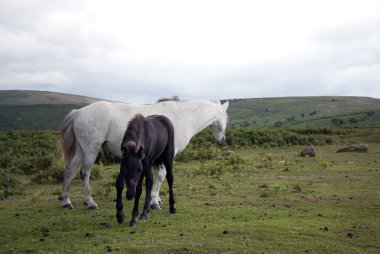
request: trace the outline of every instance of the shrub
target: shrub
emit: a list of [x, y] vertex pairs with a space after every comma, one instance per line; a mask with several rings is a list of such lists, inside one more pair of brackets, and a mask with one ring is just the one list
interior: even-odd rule
[[334, 126], [339, 126], [345, 123], [344, 122], [342, 119], [337, 118], [333, 118], [332, 117], [331, 122]]
[[14, 194], [15, 187], [19, 184], [19, 180], [17, 179], [15, 175], [10, 173], [9, 170], [5, 169], [0, 167], [0, 198], [6, 198]]
[[57, 162], [52, 165], [48, 167], [41, 170], [36, 174], [32, 177], [32, 181], [40, 184], [52, 181], [58, 183], [62, 182], [64, 178], [63, 173], [64, 175], [63, 168], [63, 163]]
[[352, 117], [348, 120], [348, 121], [353, 124], [360, 122], [356, 119], [357, 118]]
[[309, 116], [312, 116], [317, 114], [317, 112], [318, 111], [314, 110], [310, 113], [309, 112]]
[[203, 175], [214, 176], [219, 176], [227, 172], [237, 172], [241, 170], [246, 169], [249, 165], [249, 163], [238, 154], [237, 155], [236, 153], [229, 156], [223, 157], [219, 157], [219, 159], [217, 160], [206, 163], [203, 163], [195, 172], [196, 175], [203, 174]]
[[102, 177], [101, 171], [103, 170], [103, 165], [101, 164], [97, 164], [93, 165], [91, 172], [90, 179], [101, 179]]
[[175, 157], [176, 161], [188, 162], [194, 160], [200, 160], [202, 161], [207, 160], [216, 159], [219, 153], [218, 149], [215, 145], [210, 142], [205, 143], [197, 145], [193, 145], [198, 141], [199, 143], [199, 140], [190, 143], [186, 149]]
[[255, 162], [255, 167], [258, 169], [264, 168], [265, 169], [270, 169], [274, 168], [275, 164], [275, 162], [273, 161], [271, 156], [266, 156], [262, 153], [261, 153], [256, 157]]
[[116, 163], [120, 163], [120, 158], [112, 153], [108, 148], [104, 147], [103, 146], [100, 150], [96, 160], [95, 161], [96, 164], [109, 165], [115, 164]]

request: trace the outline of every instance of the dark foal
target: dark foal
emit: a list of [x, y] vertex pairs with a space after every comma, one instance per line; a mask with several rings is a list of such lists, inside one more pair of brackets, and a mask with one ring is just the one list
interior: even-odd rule
[[116, 215], [118, 223], [123, 223], [124, 219], [122, 197], [122, 193], [125, 180], [127, 187], [126, 198], [129, 200], [135, 198], [130, 226], [137, 226], [138, 205], [141, 194], [144, 177], [146, 177], [146, 194], [144, 206], [140, 219], [145, 220], [149, 211], [150, 206], [152, 183], [153, 183], [152, 166], [163, 163], [167, 171], [166, 177], [169, 187], [169, 195], [170, 213], [176, 213], [174, 194], [173, 196], [173, 161], [175, 152], [174, 141], [174, 129], [172, 124], [167, 117], [160, 115], [154, 115], [145, 117], [138, 113], [129, 123], [121, 145], [122, 157], [119, 174], [116, 181], [117, 194]]

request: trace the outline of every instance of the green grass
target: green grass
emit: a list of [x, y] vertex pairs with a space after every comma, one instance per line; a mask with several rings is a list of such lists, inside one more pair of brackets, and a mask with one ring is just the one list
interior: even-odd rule
[[[71, 187], [71, 199], [75, 207], [72, 211], [61, 208], [57, 198], [61, 188], [59, 184], [34, 184], [25, 176], [20, 177], [19, 194], [0, 201], [0, 244], [2, 253], [105, 253], [111, 249], [115, 253], [380, 253], [380, 208], [379, 204], [380, 188], [380, 143], [370, 143], [368, 153], [335, 153], [337, 146], [316, 146], [316, 158], [302, 158], [297, 155], [302, 147], [267, 149], [246, 149], [237, 151], [244, 160], [244, 166], [235, 170], [221, 171], [211, 175], [201, 171], [201, 161], [175, 162], [175, 193], [177, 201], [177, 214], [171, 215], [168, 210], [168, 198], [167, 185], [163, 185], [161, 196], [165, 203], [161, 211], [151, 211], [146, 222], [140, 222], [136, 228], [129, 227], [127, 223], [117, 224], [115, 216], [115, 203], [116, 193], [113, 183], [118, 170], [118, 165], [102, 167], [99, 178], [91, 181], [95, 201], [99, 204], [101, 210], [89, 211], [82, 205], [83, 197], [81, 181], [78, 176]], [[124, 211], [128, 222], [133, 203], [124, 200]], [[203, 168], [213, 161], [204, 161]]]

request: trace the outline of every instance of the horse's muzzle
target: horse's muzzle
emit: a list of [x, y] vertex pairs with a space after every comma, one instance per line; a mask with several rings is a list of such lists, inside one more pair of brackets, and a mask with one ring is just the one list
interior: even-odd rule
[[217, 141], [217, 144], [220, 145], [226, 145], [226, 141], [224, 137], [222, 139]]

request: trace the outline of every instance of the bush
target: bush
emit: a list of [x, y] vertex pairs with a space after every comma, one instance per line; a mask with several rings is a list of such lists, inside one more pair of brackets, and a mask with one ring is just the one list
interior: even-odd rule
[[345, 123], [344, 122], [342, 119], [337, 118], [333, 118], [332, 117], [331, 122], [334, 126], [339, 126]]
[[239, 171], [247, 168], [249, 164], [249, 163], [238, 154], [234, 154], [224, 157], [219, 157], [218, 160], [213, 161], [205, 163], [202, 164], [199, 169], [195, 171], [196, 176], [201, 174], [211, 176], [218, 176], [222, 175], [227, 172], [239, 172]]
[[52, 181], [58, 183], [64, 182], [63, 181], [64, 177], [63, 166], [63, 162], [61, 161], [55, 161], [54, 164], [39, 171], [38, 172], [33, 178], [32, 176], [32, 181], [40, 184]]
[[19, 184], [19, 180], [17, 179], [15, 175], [10, 173], [9, 170], [5, 169], [0, 167], [0, 198], [6, 198], [14, 194], [15, 187]]
[[101, 172], [103, 169], [103, 165], [101, 164], [97, 164], [93, 165], [91, 172], [90, 179], [101, 179], [102, 177]]
[[354, 124], [359, 122], [356, 118], [352, 117], [347, 121], [350, 123]]
[[112, 153], [110, 150], [105, 147], [102, 147], [100, 150], [96, 160], [95, 161], [96, 164], [107, 165], [111, 165], [116, 163], [120, 163], [120, 158]]
[[[219, 153], [219, 151], [217, 147], [209, 141], [202, 144], [203, 143], [198, 140], [194, 140], [196, 141], [190, 143], [184, 151], [176, 156], [175, 159], [177, 161], [188, 162], [194, 160], [198, 160], [202, 161], [207, 160], [216, 159]], [[193, 143], [197, 143], [198, 142], [197, 146]]]
[[0, 165], [4, 168], [10, 168], [17, 172], [21, 172], [27, 174], [38, 174], [40, 171], [52, 166], [58, 158], [56, 158], [57, 142], [57, 133], [50, 131], [39, 131], [31, 132], [10, 131], [6, 132], [0, 132]]
[[[289, 146], [294, 145], [321, 145], [328, 144], [326, 138], [325, 136], [315, 135], [321, 133], [325, 134], [329, 132], [328, 130], [324, 130], [320, 131], [308, 129], [306, 130], [294, 129], [228, 129], [226, 134], [227, 138], [227, 142], [229, 146], [235, 147], [254, 146], [266, 148], [279, 147]], [[332, 143], [331, 137], [328, 142]]]

